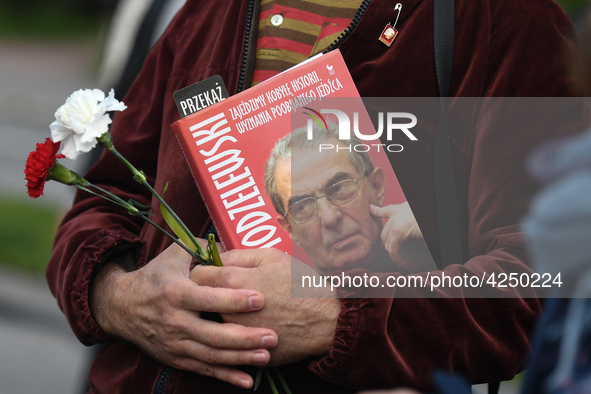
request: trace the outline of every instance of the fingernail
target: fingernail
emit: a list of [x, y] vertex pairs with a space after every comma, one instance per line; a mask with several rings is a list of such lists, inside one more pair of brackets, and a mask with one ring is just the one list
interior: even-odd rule
[[238, 382], [239, 386], [244, 387], [242, 388], [249, 389], [250, 387], [250, 383], [248, 379], [240, 379]]
[[265, 354], [266, 353], [256, 353], [253, 357], [253, 361], [258, 364], [264, 364], [267, 362], [267, 358]]
[[249, 299], [249, 305], [251, 309], [257, 309], [261, 308], [262, 304], [261, 298], [258, 296], [251, 296]]
[[263, 337], [261, 343], [263, 347], [267, 347], [272, 346], [275, 344], [275, 338], [271, 335], [267, 335]]

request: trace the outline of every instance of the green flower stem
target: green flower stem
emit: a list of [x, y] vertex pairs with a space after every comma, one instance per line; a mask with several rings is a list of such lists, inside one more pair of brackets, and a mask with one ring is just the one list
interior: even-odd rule
[[[108, 200], [115, 203], [128, 210], [130, 214], [135, 214], [141, 212], [133, 206], [128, 202], [113, 194], [106, 190], [87, 181], [87, 187], [97, 190], [105, 195], [109, 197]], [[87, 189], [82, 189], [104, 198], [106, 197], [98, 194], [91, 191]]]
[[144, 174], [138, 170], [123, 156], [118, 152], [112, 144], [110, 144], [107, 149], [113, 153], [132, 173], [134, 175], [134, 179], [138, 182], [144, 184], [142, 183], [146, 182], [146, 178]]
[[[112, 143], [107, 145], [107, 149], [113, 153], [133, 174], [135, 180], [145, 186], [150, 192], [170, 214], [173, 218], [182, 228], [194, 244], [197, 249], [198, 253], [202, 260], [209, 260], [210, 256], [208, 252], [195, 238], [192, 233], [158, 193], [157, 193], [147, 181], [145, 174], [143, 172], [139, 171], [117, 151]], [[222, 263], [218, 255], [216, 265]]]
[[143, 213], [131, 204], [123, 200], [119, 197], [109, 192], [98, 186], [86, 181], [88, 187], [95, 189], [106, 195], [106, 196], [96, 193], [82, 186], [77, 187], [81, 189], [110, 201], [128, 210], [130, 214], [140, 217], [160, 231], [176, 243], [200, 263], [201, 264], [206, 265], [209, 263], [192, 251], [175, 237], [151, 220], [146, 216], [148, 213]]
[[162, 232], [172, 240], [176, 243], [188, 253], [197, 261], [201, 264], [204, 265], [208, 265], [208, 262], [202, 259], [202, 258], [192, 251], [181, 242], [178, 239], [151, 220], [147, 217], [146, 216], [142, 216], [143, 219], [149, 223]]
[[[120, 206], [126, 209], [128, 208], [127, 206], [121, 203], [121, 202], [101, 194], [95, 192], [84, 186], [78, 185], [77, 188], [84, 191], [104, 199], [115, 204]], [[90, 186], [92, 185], [88, 185], [86, 186]]]
[[164, 200], [151, 186], [146, 180], [140, 183], [142, 183], [156, 198], [159, 202], [170, 214], [186, 233], [197, 248], [200, 255], [205, 259], [209, 259], [208, 253], [195, 238], [192, 233], [181, 220], [176, 214], [168, 205]]

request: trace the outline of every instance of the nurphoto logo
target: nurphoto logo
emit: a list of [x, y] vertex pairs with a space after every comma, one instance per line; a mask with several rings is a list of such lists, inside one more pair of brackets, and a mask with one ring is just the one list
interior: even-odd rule
[[[322, 114], [332, 114], [337, 118], [338, 124], [338, 138], [342, 141], [351, 141], [351, 129], [357, 139], [363, 141], [372, 141], [379, 140], [385, 129], [387, 141], [392, 141], [393, 132], [402, 132], [410, 141], [418, 141], [417, 137], [409, 130], [417, 125], [417, 119], [415, 115], [405, 112], [387, 112], [385, 116], [386, 124], [384, 128], [384, 112], [378, 113], [378, 130], [373, 134], [364, 134], [360, 132], [358, 111], [353, 113], [353, 127], [351, 127], [351, 121], [349, 115], [342, 110], [332, 109], [321, 109], [320, 112], [308, 107], [302, 107], [311, 112], [302, 112], [312, 118], [307, 121], [307, 140], [313, 140], [314, 136], [314, 121], [322, 129], [328, 130], [328, 125]], [[383, 149], [389, 152], [395, 153], [404, 151], [402, 144], [392, 144], [374, 143], [368, 144], [362, 143], [345, 147], [332, 144], [319, 144], [319, 151], [328, 150], [349, 150], [353, 149], [357, 152], [368, 152], [373, 147], [378, 150]]]

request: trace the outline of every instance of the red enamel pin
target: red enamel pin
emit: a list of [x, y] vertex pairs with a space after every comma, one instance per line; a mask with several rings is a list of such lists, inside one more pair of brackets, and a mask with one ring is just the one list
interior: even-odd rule
[[395, 27], [398, 21], [401, 11], [402, 7], [402, 3], [397, 3], [395, 7], [395, 11], [397, 11], [397, 16], [394, 24], [388, 23], [383, 30], [379, 38], [379, 40], [387, 46], [390, 47], [392, 43], [397, 36], [399, 32]]

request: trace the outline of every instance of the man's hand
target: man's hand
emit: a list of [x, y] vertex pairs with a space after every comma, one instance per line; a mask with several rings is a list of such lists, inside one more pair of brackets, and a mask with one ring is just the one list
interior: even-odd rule
[[252, 290], [234, 290], [199, 286], [189, 279], [192, 258], [175, 243], [141, 269], [128, 273], [112, 262], [103, 267], [91, 284], [91, 312], [100, 326], [107, 332], [134, 343], [155, 358], [173, 367], [213, 377], [244, 388], [249, 388], [254, 384], [251, 376], [227, 365], [266, 365], [271, 358], [268, 349], [277, 345], [277, 336], [272, 330], [263, 328], [249, 328], [235, 324], [223, 324], [201, 319], [199, 313], [203, 311], [225, 313], [249, 312], [263, 308], [266, 300], [260, 292]]
[[[247, 288], [258, 290], [265, 295], [266, 305], [261, 311], [246, 313], [227, 313], [222, 315], [225, 321], [252, 327], [266, 327], [275, 331], [279, 338], [278, 346], [271, 350], [271, 365], [278, 365], [296, 361], [312, 356], [322, 356], [327, 354], [332, 344], [341, 307], [340, 301], [335, 298], [291, 298], [291, 287], [292, 260], [289, 255], [274, 249], [260, 249], [258, 250], [234, 250], [221, 255], [224, 267], [197, 266], [191, 272], [191, 279], [200, 285], [233, 289]], [[331, 297], [328, 292], [322, 296]], [[314, 272], [310, 267], [304, 266]], [[293, 264], [305, 264], [297, 262]]]
[[435, 270], [436, 266], [408, 203], [409, 202], [381, 207], [371, 204], [370, 211], [373, 216], [388, 219], [382, 231], [381, 237], [387, 251], [392, 259], [402, 268], [411, 273], [424, 272]]

